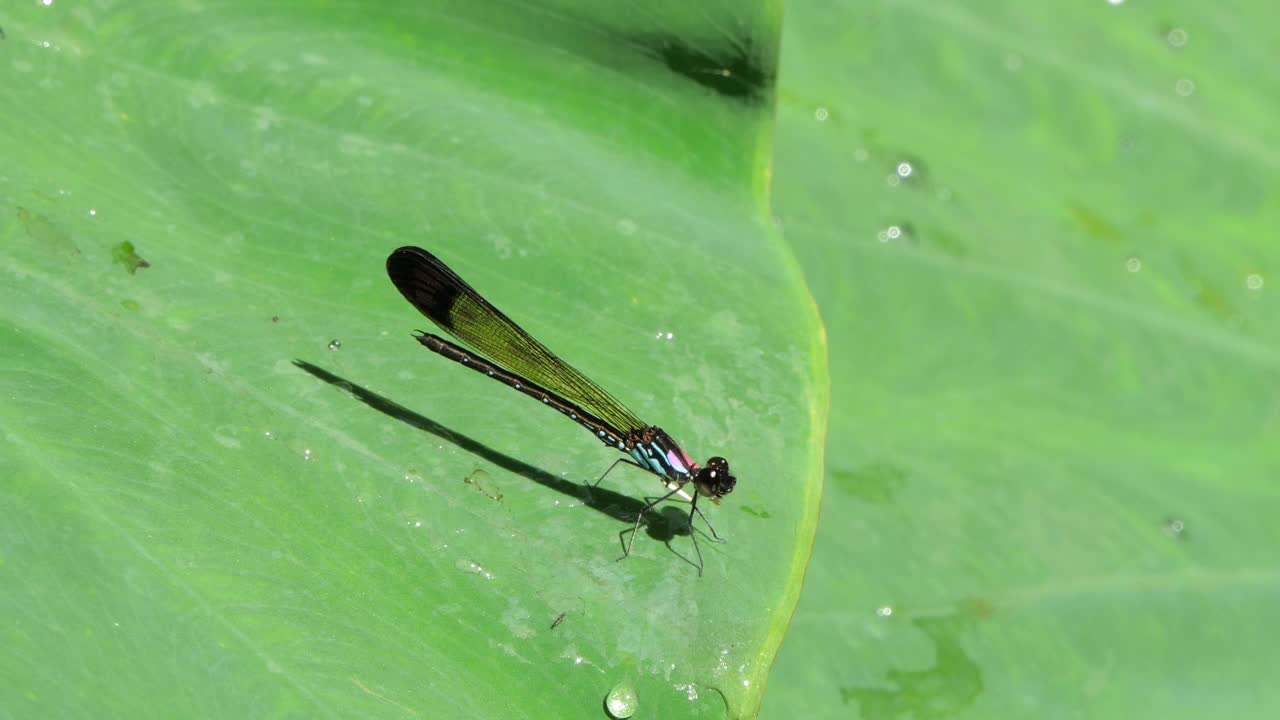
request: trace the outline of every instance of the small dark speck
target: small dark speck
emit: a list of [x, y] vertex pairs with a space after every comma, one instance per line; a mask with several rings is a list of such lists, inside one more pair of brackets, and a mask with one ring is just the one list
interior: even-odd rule
[[549, 628], [553, 630], [562, 623], [566, 616], [566, 613], [561, 612]]
[[271, 322], [275, 323], [279, 321], [279, 316], [274, 314], [271, 318]]
[[771, 517], [769, 512], [761, 505], [752, 506], [740, 505], [739, 508], [743, 511], [755, 517], [763, 519], [767, 519]]
[[338, 339], [334, 339], [329, 342], [328, 347], [331, 350], [335, 351], [341, 348], [341, 341]]
[[985, 598], [978, 597], [968, 600], [969, 608], [975, 616], [982, 618], [990, 617], [995, 612], [995, 607], [991, 601]]

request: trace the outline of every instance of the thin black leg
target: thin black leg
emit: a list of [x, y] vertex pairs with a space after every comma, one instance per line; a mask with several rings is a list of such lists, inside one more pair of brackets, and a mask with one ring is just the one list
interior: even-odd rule
[[[696, 496], [695, 494], [694, 510], [707, 526], [712, 535], [711, 540], [717, 543], [727, 542], [717, 534], [714, 528], [706, 517], [696, 505]], [[690, 521], [691, 533], [692, 531], [692, 514], [691, 512]]]
[[679, 492], [682, 488], [678, 487], [666, 494], [651, 502], [641, 509], [637, 516], [632, 535], [628, 541], [624, 550], [624, 557], [629, 556], [635, 538], [645, 513], [672, 496]]
[[702, 512], [696, 505], [696, 493], [693, 501], [686, 501], [682, 499], [675, 500], [672, 502], [692, 502], [692, 506], [689, 522], [690, 532], [693, 533], [695, 529], [692, 523], [692, 516], [695, 512], [703, 521], [711, 532], [709, 538], [712, 542], [721, 543], [727, 542], [717, 534], [713, 526]]
[[[661, 503], [671, 498], [682, 490], [684, 486], [680, 486], [648, 503], [639, 513], [631, 535], [624, 549], [624, 558], [629, 556], [635, 538], [645, 514]], [[706, 521], [705, 517], [697, 508], [697, 497], [696, 493], [692, 502], [691, 510], [687, 519], [690, 537], [693, 542], [698, 561], [697, 566], [700, 578], [703, 574], [704, 563], [692, 523], [692, 516], [696, 513]], [[712, 532], [716, 542], [723, 542], [716, 534], [713, 527]]]
[[652, 471], [636, 462], [632, 459], [628, 457], [621, 457], [616, 460], [594, 483], [587, 483], [588, 488], [596, 488], [612, 470], [620, 463], [628, 463], [645, 470]]
[[612, 470], [620, 463], [626, 463], [641, 467], [638, 463], [628, 457], [623, 457], [618, 459], [593, 483], [584, 483], [587, 493], [587, 498], [590, 503], [593, 498], [592, 490], [597, 487]]
[[596, 488], [603, 480], [619, 463], [628, 461], [628, 458], [618, 458], [615, 462], [610, 465], [608, 469], [593, 483], [586, 483], [589, 488]]
[[699, 578], [703, 575], [704, 564], [696, 536], [697, 534], [694, 530], [692, 522], [694, 513], [698, 512], [697, 505], [699, 494], [695, 492], [693, 495], [692, 507], [687, 520], [690, 537], [693, 542], [696, 554], [698, 558], [698, 564]]

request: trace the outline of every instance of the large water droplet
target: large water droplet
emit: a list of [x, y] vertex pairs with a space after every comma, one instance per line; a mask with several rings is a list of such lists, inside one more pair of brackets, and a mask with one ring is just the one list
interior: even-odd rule
[[491, 499], [501, 502], [504, 498], [496, 483], [483, 469], [477, 469], [464, 479], [464, 483], [472, 485], [483, 494]]
[[638, 697], [634, 688], [630, 683], [624, 681], [613, 688], [606, 697], [606, 709], [613, 718], [623, 720], [634, 715], [638, 708]]

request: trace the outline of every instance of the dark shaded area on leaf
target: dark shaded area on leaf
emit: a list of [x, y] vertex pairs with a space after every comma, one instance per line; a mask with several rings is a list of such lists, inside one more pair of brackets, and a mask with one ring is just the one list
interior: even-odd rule
[[[655, 509], [646, 514], [646, 520], [643, 526], [644, 532], [652, 539], [663, 543], [671, 553], [682, 559], [692, 567], [699, 568], [698, 563], [672, 546], [671, 541], [678, 536], [691, 536], [695, 531], [711, 542], [720, 542], [705, 532], [692, 526], [688, 512], [683, 510], [681, 504], [686, 501], [673, 499], [671, 505], [666, 505]], [[625, 548], [627, 535], [632, 531], [627, 529], [619, 532], [619, 538]], [[657, 495], [644, 498], [646, 502], [657, 500]]]
[[752, 103], [764, 101], [776, 78], [776, 69], [772, 66], [766, 67], [760, 53], [756, 51], [757, 44], [751, 36], [730, 40], [719, 46], [708, 44], [697, 47], [676, 36], [665, 35], [635, 38], [635, 42], [664, 63], [668, 69], [723, 96]]

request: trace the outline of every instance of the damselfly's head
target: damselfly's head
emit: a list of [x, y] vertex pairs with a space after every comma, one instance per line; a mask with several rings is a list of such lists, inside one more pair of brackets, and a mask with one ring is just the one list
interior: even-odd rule
[[730, 472], [728, 461], [721, 457], [711, 457], [706, 464], [695, 472], [693, 479], [694, 484], [699, 494], [710, 498], [715, 502], [732, 491], [736, 483], [736, 479]]

